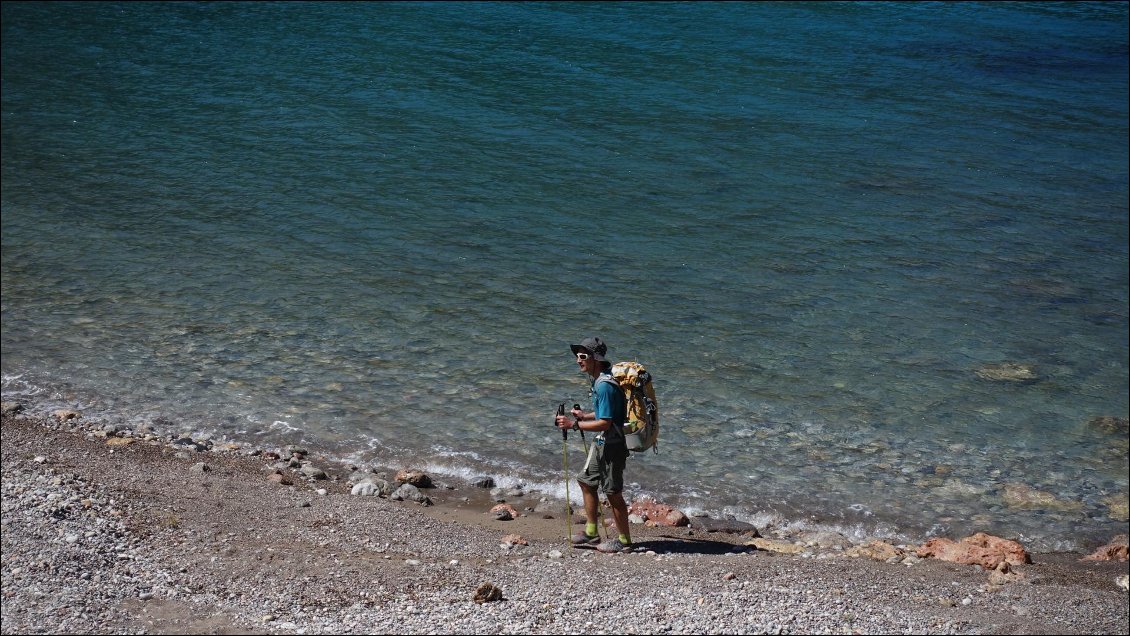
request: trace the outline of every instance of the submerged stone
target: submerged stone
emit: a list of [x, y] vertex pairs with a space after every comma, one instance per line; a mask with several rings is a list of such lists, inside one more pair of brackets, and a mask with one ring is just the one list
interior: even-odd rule
[[1088, 420], [1088, 425], [1102, 433], [1123, 436], [1130, 434], [1130, 419], [1111, 416], [1096, 416]]
[[1008, 362], [1004, 363], [986, 365], [976, 370], [974, 374], [983, 379], [992, 381], [1021, 383], [1032, 383], [1041, 379], [1032, 365]]

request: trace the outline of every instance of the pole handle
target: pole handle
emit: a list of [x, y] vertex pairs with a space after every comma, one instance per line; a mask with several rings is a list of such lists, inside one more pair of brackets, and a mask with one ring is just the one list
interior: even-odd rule
[[[580, 406], [579, 403], [574, 403], [573, 408], [575, 410], [580, 410]], [[575, 418], [574, 421], [575, 425], [579, 426], [579, 420]], [[583, 440], [584, 440], [584, 431], [580, 430], [581, 435]]]
[[[565, 407], [564, 403], [560, 403], [557, 411], [557, 415], [561, 416], [565, 414]], [[567, 440], [568, 433], [568, 429], [561, 429], [562, 436], [563, 440]], [[556, 418], [554, 421], [556, 427]]]

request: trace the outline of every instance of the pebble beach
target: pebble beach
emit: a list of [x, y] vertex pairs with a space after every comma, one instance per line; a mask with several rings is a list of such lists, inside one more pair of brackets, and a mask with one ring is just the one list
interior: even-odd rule
[[423, 489], [423, 503], [352, 494], [366, 467], [320, 464], [317, 449], [302, 449], [304, 460], [279, 464], [282, 451], [110, 431], [76, 414], [30, 417], [6, 402], [2, 425], [2, 633], [212, 633], [345, 634], [349, 633], [652, 634], [752, 633], [761, 634], [1116, 634], [1129, 632], [1125, 561], [1086, 560], [1078, 553], [1031, 554], [1031, 562], [1001, 573], [983, 567], [914, 556], [914, 546], [895, 546], [906, 558], [877, 560], [847, 546], [817, 540], [704, 530], [701, 522], [684, 528], [633, 524], [634, 551], [610, 555], [565, 546], [561, 504], [507, 493], [518, 518], [504, 521], [489, 512], [501, 497], [474, 484], [438, 483]]

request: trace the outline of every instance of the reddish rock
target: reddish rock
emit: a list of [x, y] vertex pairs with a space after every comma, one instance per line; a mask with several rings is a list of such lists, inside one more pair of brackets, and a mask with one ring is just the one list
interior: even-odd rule
[[647, 525], [653, 526], [657, 525], [677, 527], [689, 525], [689, 518], [682, 512], [668, 505], [659, 503], [652, 500], [639, 500], [633, 502], [629, 508], [630, 513], [644, 518]]
[[287, 476], [281, 473], [276, 472], [268, 475], [267, 479], [271, 481], [275, 482], [281, 485], [292, 485], [293, 483]]
[[527, 546], [529, 545], [528, 541], [521, 536], [517, 534], [510, 534], [503, 536], [501, 542], [505, 544], [512, 545], [518, 545]]
[[402, 483], [408, 483], [419, 488], [429, 488], [433, 487], [433, 483], [429, 475], [421, 471], [412, 469], [405, 469], [399, 471], [395, 477], [395, 481]]
[[984, 569], [995, 570], [1003, 561], [1011, 565], [1020, 565], [1031, 563], [1030, 557], [1021, 544], [983, 533], [977, 533], [959, 541], [943, 538], [931, 539], [917, 549], [916, 553], [919, 558], [932, 557], [942, 560], [960, 563], [981, 565]]
[[500, 520], [507, 520], [514, 519], [520, 516], [520, 513], [511, 505], [504, 503], [500, 503], [490, 509], [489, 514], [495, 515]]
[[1108, 544], [1099, 548], [1090, 555], [1083, 557], [1082, 560], [1099, 561], [1116, 561], [1125, 562], [1130, 560], [1130, 549], [1128, 549], [1128, 539], [1127, 535], [1118, 535]]

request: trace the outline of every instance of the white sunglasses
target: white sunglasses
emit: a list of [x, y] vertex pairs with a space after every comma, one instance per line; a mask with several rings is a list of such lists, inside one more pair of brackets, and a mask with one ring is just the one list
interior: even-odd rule
[[590, 355], [586, 353], [576, 353], [576, 357], [578, 361], [585, 361], [589, 359]]

